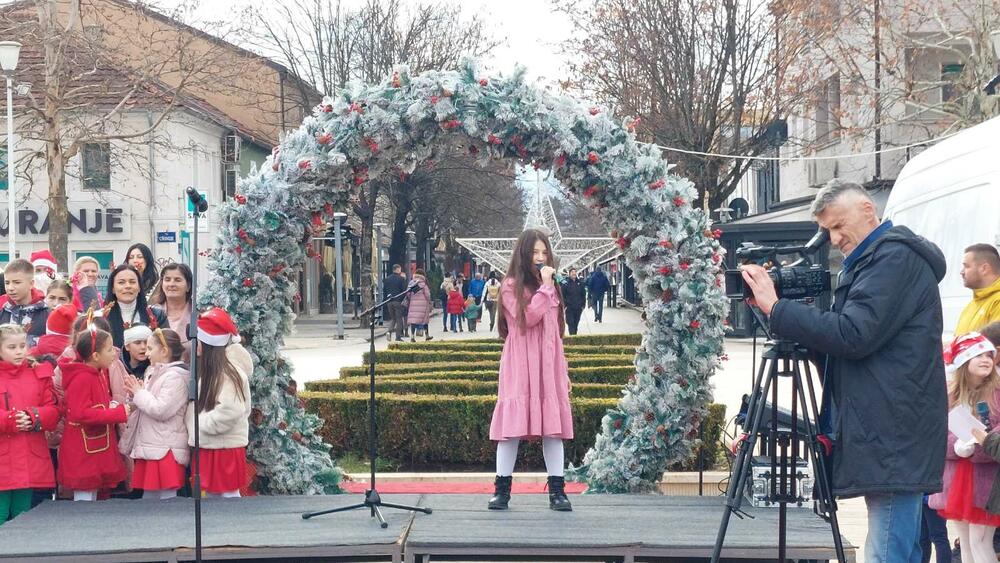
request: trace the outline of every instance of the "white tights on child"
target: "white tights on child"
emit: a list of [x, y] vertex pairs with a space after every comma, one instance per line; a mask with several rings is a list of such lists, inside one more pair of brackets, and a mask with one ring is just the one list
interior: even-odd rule
[[993, 538], [996, 527], [973, 524], [961, 521], [954, 521], [959, 534], [963, 563], [994, 563], [998, 560], [993, 549]]
[[74, 501], [96, 501], [98, 491], [95, 490], [91, 491], [83, 491], [75, 490], [73, 498]]
[[214, 493], [205, 493], [206, 498], [240, 498], [241, 495], [239, 490], [230, 491], [224, 492], [220, 494]]
[[[559, 438], [543, 437], [542, 442], [543, 455], [548, 475], [560, 477], [564, 475], [564, 456], [563, 441]], [[496, 462], [497, 476], [511, 476], [516, 462], [519, 439], [498, 441]]]
[[177, 489], [170, 489], [166, 490], [144, 490], [143, 493], [142, 499], [163, 500], [174, 498], [177, 496]]

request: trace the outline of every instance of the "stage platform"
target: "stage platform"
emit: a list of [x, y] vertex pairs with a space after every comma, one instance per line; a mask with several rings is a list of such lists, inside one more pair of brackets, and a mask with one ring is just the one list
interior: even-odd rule
[[[425, 563], [431, 561], [617, 561], [627, 563], [646, 561], [708, 561], [724, 506], [722, 497], [673, 497], [653, 495], [572, 495], [575, 510], [569, 514], [549, 511], [546, 495], [514, 495], [509, 512], [488, 512], [485, 495], [386, 495], [384, 501], [432, 507], [432, 516], [383, 508], [390, 527], [383, 530], [362, 510], [302, 520], [301, 513], [357, 503], [361, 495], [260, 497], [237, 499], [206, 499], [203, 503], [203, 543], [205, 560], [308, 561], [401, 561]], [[0, 561], [189, 561], [194, 559], [193, 501], [187, 498], [168, 501], [110, 501], [98, 503], [49, 502], [0, 527]], [[728, 561], [765, 561], [777, 558], [777, 510], [753, 510], [754, 519], [732, 518], [723, 557]], [[788, 539], [790, 559], [809, 561], [835, 559], [828, 525], [806, 509], [789, 509]], [[849, 560], [853, 560], [854, 547], [848, 547]]]

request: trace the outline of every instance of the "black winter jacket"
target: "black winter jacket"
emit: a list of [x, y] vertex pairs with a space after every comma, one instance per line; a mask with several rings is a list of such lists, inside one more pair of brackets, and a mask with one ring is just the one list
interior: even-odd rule
[[835, 438], [831, 469], [834, 494], [843, 498], [875, 493], [929, 493], [941, 491], [947, 435], [947, 396], [942, 351], [942, 308], [938, 285], [946, 270], [945, 258], [937, 246], [901, 226], [894, 226], [865, 249], [851, 270], [842, 274], [830, 312], [783, 298], [773, 308], [770, 319], [772, 331], [825, 355], [824, 396], [822, 419], [827, 419]]
[[576, 279], [564, 281], [561, 288], [566, 309], [583, 310], [586, 305], [586, 287], [583, 281]]

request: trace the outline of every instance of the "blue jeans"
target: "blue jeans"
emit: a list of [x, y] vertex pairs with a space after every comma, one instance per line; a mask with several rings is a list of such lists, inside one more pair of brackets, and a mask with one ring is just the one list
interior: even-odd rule
[[890, 494], [872, 494], [864, 496], [868, 512], [868, 532], [865, 547], [865, 563], [921, 563], [922, 551], [919, 544], [922, 523], [923, 493], [892, 493]]
[[604, 296], [603, 294], [599, 297], [595, 297], [592, 302], [592, 306], [594, 310], [595, 314], [595, 321], [602, 321], [603, 312], [604, 304]]
[[922, 504], [923, 524], [920, 540], [922, 555], [922, 563], [929, 563], [931, 554], [931, 545], [936, 549], [936, 563], [951, 563], [951, 545], [948, 538], [948, 533], [945, 519], [935, 510], [930, 508], [925, 499]]

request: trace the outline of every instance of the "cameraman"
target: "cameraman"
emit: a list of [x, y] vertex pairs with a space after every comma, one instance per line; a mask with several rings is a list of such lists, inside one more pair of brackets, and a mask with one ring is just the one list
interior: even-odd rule
[[868, 534], [864, 550], [867, 562], [920, 562], [919, 542], [923, 493], [941, 491], [946, 445], [948, 402], [941, 349], [942, 311], [938, 283], [944, 276], [947, 264], [939, 248], [906, 228], [878, 221], [876, 205], [860, 185], [834, 179], [818, 192], [810, 211], [845, 257], [830, 312], [823, 312], [811, 305], [779, 298], [766, 269], [755, 265], [743, 266], [743, 276], [754, 297], [749, 301], [768, 315], [773, 333], [797, 342], [817, 353], [823, 382], [823, 403], [819, 422], [820, 430], [832, 441], [831, 468], [833, 495], [846, 498], [864, 495], [868, 513]]

